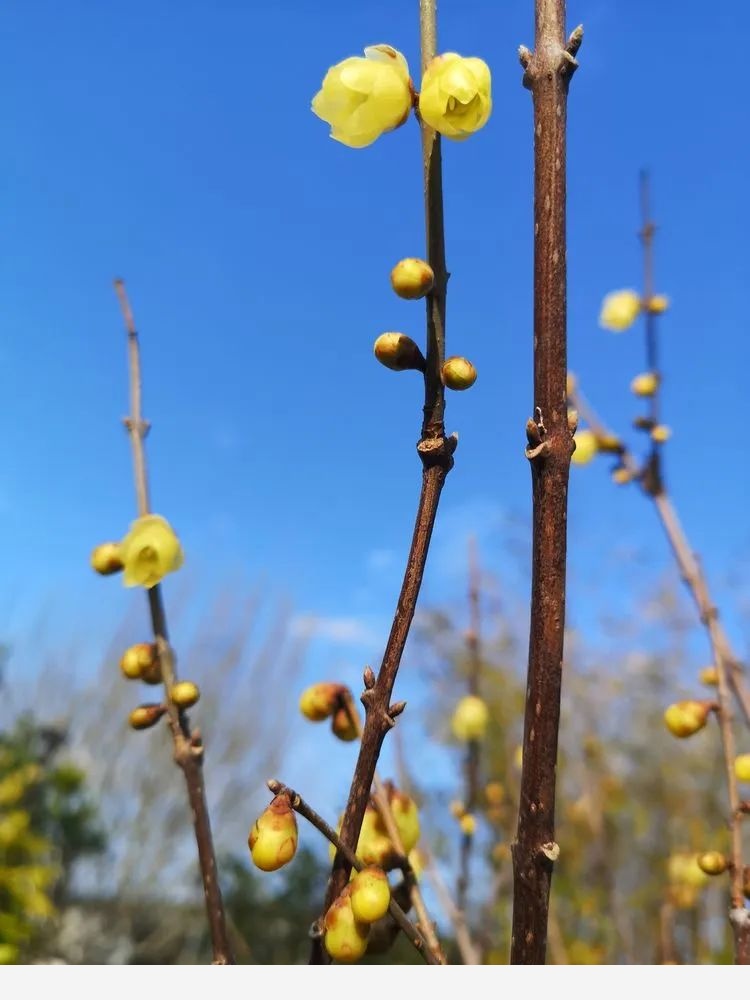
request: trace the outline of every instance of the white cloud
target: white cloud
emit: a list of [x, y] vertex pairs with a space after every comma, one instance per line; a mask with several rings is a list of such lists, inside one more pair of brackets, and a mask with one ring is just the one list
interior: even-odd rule
[[325, 639], [335, 644], [348, 645], [371, 645], [376, 642], [377, 638], [372, 628], [363, 619], [352, 617], [327, 617], [309, 613], [297, 615], [292, 621], [290, 627], [292, 634]]

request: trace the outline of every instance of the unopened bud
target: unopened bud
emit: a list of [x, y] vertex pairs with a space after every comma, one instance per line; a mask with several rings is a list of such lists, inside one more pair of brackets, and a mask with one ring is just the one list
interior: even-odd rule
[[153, 672], [154, 669], [158, 669], [159, 664], [156, 646], [151, 643], [138, 643], [128, 648], [123, 655], [120, 662], [120, 670], [126, 678], [132, 680], [141, 679], [146, 672]]
[[375, 866], [368, 866], [354, 876], [351, 882], [350, 895], [352, 909], [355, 919], [366, 924], [370, 924], [383, 917], [388, 911], [391, 895], [387, 876], [383, 870]]
[[276, 796], [253, 825], [248, 840], [253, 862], [262, 871], [275, 871], [287, 864], [296, 853], [298, 838], [296, 817], [288, 794], [283, 793]]
[[623, 465], [619, 465], [612, 470], [611, 477], [613, 482], [619, 485], [630, 483], [634, 477], [633, 473], [630, 469]]
[[120, 550], [119, 543], [113, 542], [107, 542], [99, 545], [94, 548], [91, 554], [90, 560], [92, 568], [101, 575], [110, 575], [118, 572], [123, 569], [123, 563], [120, 556]]
[[735, 759], [734, 766], [735, 774], [738, 780], [742, 782], [750, 782], [750, 753], [738, 755]]
[[416, 370], [424, 371], [425, 361], [423, 354], [415, 342], [409, 337], [401, 333], [389, 332], [380, 335], [375, 342], [374, 353], [379, 362], [392, 371]]
[[725, 856], [721, 852], [715, 851], [710, 851], [698, 856], [697, 861], [698, 865], [705, 874], [712, 876], [716, 876], [725, 872], [728, 866], [728, 862]]
[[660, 444], [664, 443], [670, 439], [672, 432], [668, 426], [659, 424], [652, 428], [650, 436], [653, 441]]
[[645, 309], [652, 314], [663, 314], [669, 307], [670, 301], [668, 297], [662, 294], [654, 295], [645, 302]]
[[391, 272], [390, 278], [393, 289], [399, 297], [406, 299], [418, 299], [423, 297], [431, 291], [434, 283], [434, 272], [427, 262], [418, 258], [407, 258], [398, 262]]
[[709, 702], [690, 700], [685, 700], [669, 705], [664, 714], [664, 723], [671, 733], [678, 738], [686, 738], [696, 733], [705, 726], [711, 706]]
[[631, 390], [636, 396], [643, 397], [650, 397], [654, 395], [658, 389], [659, 385], [659, 376], [654, 372], [647, 372], [637, 375], [631, 382]]
[[331, 729], [335, 736], [345, 742], [350, 742], [356, 740], [360, 734], [359, 721], [351, 717], [351, 711], [356, 715], [356, 710], [353, 705], [349, 706], [342, 705], [336, 711], [332, 718]]
[[699, 677], [701, 683], [708, 686], [717, 686], [719, 679], [717, 668], [711, 665], [701, 669]]
[[165, 706], [160, 704], [144, 704], [131, 711], [128, 718], [128, 722], [131, 728], [138, 730], [142, 730], [150, 728], [156, 724], [166, 712]]
[[445, 387], [457, 391], [466, 390], [474, 384], [477, 378], [477, 372], [473, 364], [463, 357], [455, 356], [446, 360], [442, 367], [442, 380]]
[[191, 707], [197, 703], [200, 697], [200, 691], [198, 686], [194, 682], [187, 680], [177, 682], [173, 685], [170, 691], [170, 696], [173, 703], [183, 710]]

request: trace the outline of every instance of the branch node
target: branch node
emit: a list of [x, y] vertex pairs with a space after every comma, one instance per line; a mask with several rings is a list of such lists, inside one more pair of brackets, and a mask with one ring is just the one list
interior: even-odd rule
[[458, 443], [458, 434], [454, 433], [447, 437], [442, 436], [435, 438], [422, 438], [417, 445], [417, 450], [425, 470], [440, 465], [447, 473], [453, 466], [453, 455]]

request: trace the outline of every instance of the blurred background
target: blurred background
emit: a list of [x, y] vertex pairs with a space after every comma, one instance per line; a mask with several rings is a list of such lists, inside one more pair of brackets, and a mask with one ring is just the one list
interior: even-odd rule
[[[284, 872], [263, 876], [250, 869], [245, 840], [273, 775], [297, 788], [331, 821], [342, 810], [357, 751], [298, 716], [298, 693], [312, 681], [337, 679], [359, 692], [364, 664], [378, 666], [403, 571], [419, 485], [420, 384], [377, 365], [371, 343], [385, 329], [422, 338], [423, 308], [394, 297], [387, 276], [397, 259], [423, 253], [420, 145], [414, 120], [362, 151], [334, 144], [308, 106], [328, 66], [379, 41], [401, 48], [418, 78], [418, 4], [199, 3], [131, 2], [127, 6], [8, 2], [3, 16], [4, 233], [0, 251], [0, 386], [5, 412], [0, 498], [4, 570], [0, 578], [0, 956], [4, 961], [203, 962], [208, 954], [191, 830], [166, 731], [132, 734], [125, 722], [140, 693], [122, 680], [117, 664], [125, 647], [150, 638], [144, 598], [90, 572], [89, 553], [97, 542], [122, 536], [136, 511], [128, 444], [120, 421], [128, 406], [124, 334], [111, 279], [125, 278], [141, 334], [153, 503], [179, 532], [188, 559], [164, 589], [181, 674], [199, 682], [204, 695], [194, 715], [206, 743], [208, 793], [237, 954], [242, 962], [305, 962], [308, 930], [322, 899], [328, 853], [318, 834], [301, 826], [302, 852]], [[656, 222], [656, 282], [672, 303], [660, 323], [667, 482], [739, 657], [748, 654], [747, 465], [737, 453], [735, 421], [747, 365], [748, 203], [739, 196], [747, 157], [739, 60], [725, 59], [696, 78], [699, 59], [732, 43], [741, 7], [733, 1], [712, 12], [710, 40], [703, 19], [640, 0], [570, 0], [567, 18], [587, 30], [569, 107], [569, 361], [590, 401], [641, 452], [629, 380], [646, 366], [640, 326], [618, 336], [597, 328], [600, 302], [612, 288], [641, 288], [637, 172], [649, 167]], [[461, 441], [441, 505], [418, 618], [396, 687], [409, 706], [385, 747], [381, 770], [418, 798], [429, 867], [454, 895], [461, 835], [449, 804], [463, 795], [463, 750], [451, 736], [449, 718], [467, 683], [468, 543], [474, 537], [482, 570], [482, 690], [494, 713], [482, 756], [482, 783], [502, 786], [501, 802], [481, 799], [467, 918], [487, 961], [506, 961], [511, 877], [507, 846], [514, 830], [527, 636], [530, 546], [530, 478], [522, 447], [531, 398], [532, 148], [530, 96], [521, 86], [516, 47], [533, 42], [532, 3], [441, 0], [440, 48], [485, 58], [493, 72], [494, 112], [485, 129], [465, 144], [444, 143], [449, 353], [469, 356], [480, 372], [475, 388], [448, 400], [447, 423]], [[560, 776], [559, 839], [549, 951], [553, 962], [728, 961], [725, 884], [691, 884], [674, 860], [726, 838], [716, 730], [677, 744], [661, 725], [664, 705], [696, 690], [710, 653], [654, 514], [636, 486], [615, 487], [603, 459], [572, 470], [569, 527], [569, 606]], [[450, 950], [456, 930], [426, 870], [426, 894]], [[379, 960], [413, 960], [404, 948]]]

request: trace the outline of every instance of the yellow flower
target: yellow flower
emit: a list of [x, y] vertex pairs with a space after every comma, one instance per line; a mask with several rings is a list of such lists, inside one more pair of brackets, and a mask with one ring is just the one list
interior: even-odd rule
[[575, 440], [576, 448], [571, 457], [571, 463], [579, 465], [583, 465], [588, 463], [594, 458], [598, 451], [598, 440], [596, 434], [590, 430], [581, 430], [575, 436]]
[[142, 586], [150, 589], [158, 583], [169, 573], [179, 569], [183, 562], [184, 556], [179, 540], [167, 520], [157, 514], [149, 514], [139, 518], [131, 524], [130, 531], [120, 543], [120, 555], [124, 565], [124, 584], [129, 587]]
[[637, 292], [630, 290], [622, 290], [610, 293], [605, 298], [602, 304], [599, 320], [600, 327], [617, 332], [622, 332], [628, 329], [635, 321], [641, 309], [641, 299]]
[[313, 99], [312, 111], [331, 126], [330, 137], [350, 147], [359, 148], [369, 145], [385, 132], [392, 130], [404, 123], [410, 110], [412, 98], [408, 65], [403, 54], [388, 45], [382, 44], [365, 48], [365, 57], [349, 57], [329, 69], [318, 92]]
[[422, 120], [445, 137], [461, 141], [486, 125], [492, 109], [491, 92], [491, 75], [488, 65], [479, 58], [464, 58], [455, 53], [446, 53], [433, 59], [424, 73], [419, 100], [419, 109]]
[[659, 385], [659, 376], [654, 372], [646, 372], [636, 376], [631, 382], [631, 390], [636, 396], [643, 397], [651, 397], [657, 392]]

